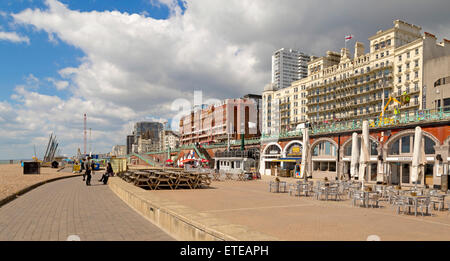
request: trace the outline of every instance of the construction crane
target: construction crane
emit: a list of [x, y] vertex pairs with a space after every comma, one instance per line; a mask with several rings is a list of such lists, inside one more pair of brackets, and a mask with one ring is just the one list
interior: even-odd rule
[[87, 116], [85, 112], [84, 117], [84, 155], [86, 155], [87, 151], [86, 152], [87, 148]]
[[[384, 118], [384, 115], [386, 110], [391, 102], [395, 102], [399, 104], [400, 107], [406, 104], [409, 104], [410, 100], [410, 96], [405, 92], [400, 97], [400, 101], [395, 98], [391, 96], [389, 96], [389, 98], [381, 113], [380, 114], [380, 119], [378, 124], [381, 125], [387, 120], [389, 121], [393, 121], [392, 119]], [[400, 112], [399, 108], [394, 108], [394, 114], [396, 115], [400, 113]]]

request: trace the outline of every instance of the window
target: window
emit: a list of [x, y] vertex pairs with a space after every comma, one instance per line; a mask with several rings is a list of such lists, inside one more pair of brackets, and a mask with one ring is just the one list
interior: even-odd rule
[[415, 73], [415, 78], [418, 78], [419, 76], [419, 72], [417, 70]]
[[389, 47], [391, 44], [391, 39], [388, 39], [386, 42], [386, 43]]
[[407, 59], [410, 58], [410, 52], [408, 52], [407, 55]]
[[398, 66], [398, 71], [399, 73], [402, 72], [402, 66]]
[[398, 61], [402, 61], [402, 56], [400, 54], [398, 57]]
[[419, 53], [419, 49], [417, 49], [419, 48], [415, 49], [415, 55], [418, 55]]
[[386, 51], [386, 56], [389, 56], [389, 51]]
[[380, 58], [379, 57], [377, 53], [376, 55], [376, 59]]
[[406, 69], [409, 69], [410, 67], [410, 63], [407, 63], [406, 65]]
[[401, 153], [409, 153], [411, 152], [411, 148], [410, 144], [411, 136], [406, 136], [401, 138]]
[[409, 81], [410, 79], [410, 74], [406, 74], [406, 81]]
[[415, 60], [415, 67], [418, 67], [419, 65], [419, 60]]
[[401, 77], [402, 76], [398, 77], [398, 83], [401, 83]]

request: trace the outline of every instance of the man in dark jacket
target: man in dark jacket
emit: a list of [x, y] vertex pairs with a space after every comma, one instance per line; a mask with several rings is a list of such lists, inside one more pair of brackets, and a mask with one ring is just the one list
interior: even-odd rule
[[91, 160], [90, 156], [89, 158], [88, 156], [88, 161], [86, 163], [86, 175], [87, 177], [86, 181], [86, 185], [88, 186], [92, 185], [90, 183], [91, 179], [91, 175], [92, 167], [90, 159]]

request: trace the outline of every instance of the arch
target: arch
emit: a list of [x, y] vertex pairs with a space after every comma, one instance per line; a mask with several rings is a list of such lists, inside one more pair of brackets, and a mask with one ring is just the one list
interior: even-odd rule
[[[319, 138], [312, 143], [310, 147], [309, 155], [313, 155], [313, 152], [316, 146], [323, 142], [330, 142], [336, 149], [336, 154], [338, 149], [338, 145], [333, 139], [329, 138]], [[337, 154], [336, 156], [333, 157], [337, 157]]]
[[450, 136], [448, 136], [444, 141], [442, 145], [450, 145]]
[[[383, 148], [385, 152], [392, 144], [392, 143], [396, 141], [402, 137], [408, 135], [413, 135], [415, 134], [415, 130], [413, 129], [409, 129], [407, 130], [401, 131], [397, 133], [390, 137], [388, 141], [385, 143]], [[425, 136], [429, 138], [435, 142], [437, 146], [438, 145], [441, 145], [440, 141], [433, 135], [423, 130], [422, 129], [423, 136]]]
[[283, 151], [283, 148], [276, 142], [270, 142], [272, 143], [268, 143], [265, 147], [262, 154], [265, 155], [266, 155], [267, 149], [273, 145], [277, 146], [280, 150], [280, 155]]
[[302, 149], [303, 147], [303, 142], [302, 142], [298, 140], [293, 140], [291, 141], [287, 144], [286, 145], [282, 151], [283, 158], [284, 157], [286, 157], [288, 148], [292, 145], [296, 143], [301, 145]]
[[[342, 159], [345, 155], [345, 147], [349, 145], [349, 144], [351, 145], [352, 140], [352, 136], [350, 136], [350, 138], [344, 142], [341, 146], [341, 148], [339, 148], [339, 152]], [[374, 137], [370, 135], [369, 136], [369, 140], [373, 142], [377, 145], [377, 149], [379, 145], [379, 141]], [[358, 136], [356, 137], [360, 138], [362, 134], [358, 134]]]

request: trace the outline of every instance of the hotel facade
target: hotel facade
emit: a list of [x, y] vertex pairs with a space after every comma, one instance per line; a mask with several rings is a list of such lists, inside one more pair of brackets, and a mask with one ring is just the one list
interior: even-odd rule
[[[308, 76], [303, 79], [293, 82], [289, 88], [279, 89], [272, 85], [266, 85], [263, 94], [263, 134], [260, 165], [260, 174], [273, 175], [275, 169], [291, 169], [293, 164], [286, 164], [293, 147], [299, 151], [303, 145], [301, 137], [293, 138], [288, 141], [280, 141], [276, 138], [277, 134], [295, 131], [305, 122], [314, 126], [325, 127], [337, 122], [347, 122], [364, 119], [377, 119], [383, 111], [385, 117], [395, 117], [397, 112], [403, 118], [408, 115], [416, 116], [425, 111], [449, 110], [441, 107], [449, 103], [450, 94], [446, 88], [450, 82], [450, 41], [446, 39], [438, 43], [436, 36], [427, 32], [421, 34], [421, 27], [395, 19], [393, 27], [385, 31], [381, 30], [369, 38], [369, 52], [365, 53], [365, 45], [356, 41], [353, 57], [348, 49], [342, 48], [340, 53], [328, 51], [324, 57], [314, 58], [308, 63]], [[394, 183], [411, 184], [410, 177], [414, 130], [397, 128], [383, 137], [381, 132], [371, 132], [369, 148], [370, 158], [368, 170], [368, 181], [376, 182], [381, 172], [389, 169], [395, 178]], [[323, 137], [311, 140], [310, 149], [310, 173], [317, 178], [327, 177], [333, 179], [349, 173], [351, 149], [351, 133], [335, 137]], [[425, 153], [427, 157], [426, 173], [421, 182], [433, 185], [440, 184], [440, 174], [449, 172], [448, 164], [449, 142], [448, 127], [424, 129]], [[401, 106], [396, 102], [391, 101], [384, 111], [384, 107], [392, 97], [400, 101], [405, 94], [410, 97], [410, 102]]]
[[[436, 108], [437, 101], [427, 101], [427, 94], [432, 96], [434, 86], [430, 83], [426, 85], [425, 65], [438, 68], [433, 65], [438, 63], [448, 65], [444, 61], [450, 60], [450, 41], [446, 39], [439, 43], [434, 35], [426, 32], [421, 35], [421, 27], [398, 20], [394, 20], [394, 27], [385, 31], [381, 30], [369, 38], [369, 52], [365, 53], [364, 43], [355, 42], [354, 56], [352, 57], [348, 49], [342, 48], [340, 53], [330, 51], [323, 57], [312, 59], [308, 64], [308, 76], [303, 79], [293, 82], [289, 88], [279, 89], [272, 84], [265, 87], [263, 94], [263, 134], [270, 134], [295, 130], [298, 124], [308, 121], [312, 123], [326, 123], [337, 120], [349, 120], [376, 117], [381, 114], [390, 97], [398, 99], [405, 93], [410, 97], [410, 102], [400, 107], [396, 102], [391, 101], [384, 114], [389, 115], [394, 114], [394, 109], [398, 107], [401, 113], [406, 113], [428, 108]], [[436, 75], [430, 82], [447, 76]], [[444, 96], [439, 103], [444, 105]], [[271, 127], [276, 126], [278, 130]], [[433, 68], [427, 70], [433, 71]]]

